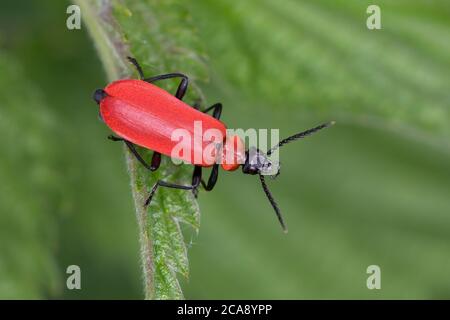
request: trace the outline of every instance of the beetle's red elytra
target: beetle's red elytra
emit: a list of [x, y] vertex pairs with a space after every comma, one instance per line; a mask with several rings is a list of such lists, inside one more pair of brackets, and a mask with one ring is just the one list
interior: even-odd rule
[[[104, 89], [106, 96], [100, 103], [100, 114], [104, 122], [118, 135], [134, 144], [160, 153], [170, 157], [173, 153], [173, 149], [178, 143], [172, 139], [173, 131], [182, 128], [191, 134], [192, 138], [189, 146], [185, 145], [183, 150], [190, 150], [189, 154], [185, 152], [180, 159], [195, 165], [207, 167], [211, 166], [215, 163], [216, 157], [214, 153], [205, 159], [203, 151], [212, 141], [204, 141], [205, 131], [212, 129], [219, 130], [226, 142], [228, 140], [226, 134], [226, 126], [220, 121], [207, 114], [193, 108], [162, 89], [150, 83], [140, 80], [126, 79], [112, 82]], [[228, 161], [221, 166], [226, 170], [235, 170], [240, 166], [237, 162], [238, 155], [232, 155], [230, 159], [235, 159], [236, 163]], [[195, 137], [204, 144], [201, 148], [196, 148], [194, 144]], [[201, 122], [201, 133], [194, 129], [195, 121]], [[239, 141], [237, 152], [245, 153], [242, 141]], [[226, 158], [225, 153], [221, 158]], [[237, 136], [232, 139], [239, 139]]]
[[[194, 137], [182, 147], [189, 152], [179, 154], [178, 158], [194, 165], [194, 170], [191, 184], [180, 184], [159, 180], [153, 186], [144, 205], [149, 205], [158, 187], [163, 187], [190, 190], [197, 196], [199, 186], [202, 185], [206, 191], [211, 191], [217, 182], [219, 165], [216, 159], [221, 159], [222, 168], [227, 171], [233, 171], [241, 166], [244, 174], [259, 175], [263, 189], [273, 208], [284, 231], [288, 232], [278, 206], [268, 188], [264, 176], [269, 175], [277, 176], [279, 172], [279, 163], [272, 161], [269, 156], [278, 148], [288, 143], [312, 134], [335, 123], [329, 122], [286, 138], [265, 153], [253, 147], [246, 151], [243, 140], [237, 135], [227, 136], [225, 124], [220, 121], [222, 109], [222, 104], [218, 103], [202, 111], [195, 107], [190, 106], [182, 101], [187, 89], [189, 81], [188, 77], [180, 73], [170, 73], [149, 78], [145, 78], [141, 67], [134, 58], [128, 57], [129, 61], [135, 66], [140, 76], [140, 80], [132, 79], [123, 79], [112, 82], [103, 89], [97, 89], [94, 94], [94, 99], [100, 106], [99, 115], [104, 122], [116, 135], [107, 137], [114, 141], [123, 141], [139, 162], [149, 170], [154, 171], [159, 168], [162, 154], [173, 157], [173, 149], [178, 143], [172, 139], [174, 130], [182, 129]], [[182, 78], [177, 90], [174, 96], [152, 83], [169, 78]], [[203, 150], [217, 141], [204, 140], [204, 133], [209, 130], [215, 130], [221, 134], [222, 140], [215, 150], [205, 157]], [[154, 151], [150, 165], [146, 162], [136, 149], [136, 145]], [[207, 182], [202, 179], [202, 168], [213, 166]], [[201, 122], [201, 131], [196, 130], [194, 123]], [[201, 143], [195, 144], [195, 138]], [[212, 115], [206, 114], [212, 110]]]

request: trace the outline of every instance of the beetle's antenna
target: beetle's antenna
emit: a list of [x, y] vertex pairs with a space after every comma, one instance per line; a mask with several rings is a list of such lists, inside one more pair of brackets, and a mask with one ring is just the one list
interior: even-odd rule
[[287, 233], [288, 231], [283, 219], [281, 212], [270, 191], [265, 181], [265, 177], [263, 175], [259, 174], [259, 178], [260, 178], [263, 189], [272, 206], [274, 209], [278, 219], [284, 232]]
[[296, 134], [284, 139], [281, 141], [275, 146], [268, 151], [267, 154], [269, 156], [276, 150], [286, 144], [291, 142], [305, 137], [311, 135], [316, 132], [320, 130], [331, 126], [335, 124], [335, 121], [330, 121], [332, 122], [325, 123], [313, 128], [307, 130]]

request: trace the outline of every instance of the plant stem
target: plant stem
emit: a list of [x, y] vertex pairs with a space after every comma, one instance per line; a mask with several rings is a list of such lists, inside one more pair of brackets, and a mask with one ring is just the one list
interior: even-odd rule
[[[125, 56], [129, 55], [127, 46], [123, 42], [121, 38], [117, 23], [112, 15], [112, 5], [110, 1], [99, 1], [77, 0], [74, 2], [80, 6], [82, 16], [85, 24], [92, 38], [107, 75], [108, 81], [113, 81], [130, 75], [131, 71], [125, 60]], [[148, 231], [147, 224], [147, 212], [143, 206], [144, 201], [143, 192], [138, 187], [137, 162], [125, 146], [126, 161], [131, 180], [131, 185], [134, 201], [139, 232], [141, 260], [143, 271], [145, 296], [146, 300], [155, 298], [154, 281], [154, 274], [153, 251], [152, 240]]]
[[139, 231], [139, 235], [141, 262], [143, 271], [145, 299], [155, 299], [154, 273], [153, 252], [153, 248], [151, 236], [147, 227], [147, 211], [143, 204], [145, 200], [141, 191], [136, 187], [140, 184], [136, 183], [138, 178], [137, 171], [138, 173], [136, 166], [139, 165], [129, 150], [126, 150], [126, 161], [131, 181], [131, 186]]

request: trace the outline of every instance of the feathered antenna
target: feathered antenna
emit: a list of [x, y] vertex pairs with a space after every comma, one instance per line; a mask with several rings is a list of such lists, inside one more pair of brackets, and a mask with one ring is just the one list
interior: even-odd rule
[[284, 139], [281, 141], [275, 146], [270, 149], [267, 153], [268, 157], [269, 156], [275, 151], [279, 148], [286, 144], [291, 142], [305, 137], [311, 135], [316, 132], [320, 130], [331, 126], [335, 124], [335, 121], [330, 121], [332, 122], [325, 123], [313, 128], [307, 130], [296, 134]]

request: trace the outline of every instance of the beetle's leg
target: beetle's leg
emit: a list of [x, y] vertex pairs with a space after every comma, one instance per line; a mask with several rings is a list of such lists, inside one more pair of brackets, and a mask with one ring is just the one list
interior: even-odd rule
[[210, 112], [208, 111], [213, 110], [213, 117], [217, 119], [220, 119], [222, 110], [222, 104], [220, 103], [217, 103], [202, 111], [205, 113]]
[[[204, 180], [200, 180], [202, 185], [206, 191], [211, 191], [214, 187], [217, 181], [218, 177], [219, 168], [219, 164], [214, 164], [210, 175], [206, 184]], [[222, 110], [222, 105], [221, 103], [217, 103], [202, 111], [205, 113], [210, 112], [208, 111], [213, 110], [213, 117], [216, 119], [220, 119]]]
[[200, 108], [200, 100], [196, 100], [193, 104], [192, 107], [197, 110], [201, 109]]
[[151, 163], [151, 171], [155, 171], [160, 167], [161, 161], [161, 153], [154, 151], [153, 152]]
[[125, 139], [112, 135], [108, 135], [110, 136], [106, 137], [110, 140], [115, 141], [113, 142], [120, 141], [125, 141]]
[[161, 160], [161, 154], [156, 152], [153, 153], [152, 160], [150, 165], [146, 162], [138, 152], [136, 149], [134, 144], [129, 141], [122, 138], [111, 135], [107, 138], [113, 141], [123, 141], [138, 161], [146, 168], [151, 171], [155, 171], [159, 168]]
[[201, 168], [200, 166], [196, 166], [194, 170], [194, 172], [192, 181], [192, 185], [181, 185], [167, 182], [162, 180], [158, 180], [154, 185], [152, 188], [150, 193], [145, 203], [144, 204], [145, 207], [149, 205], [158, 187], [163, 187], [179, 189], [186, 190], [196, 190], [200, 183], [201, 179]]
[[208, 180], [207, 184], [202, 180], [201, 179], [201, 183], [206, 191], [211, 191], [214, 187], [217, 181], [218, 177], [219, 168], [219, 164], [214, 164], [210, 175]]
[[196, 199], [198, 195], [198, 186], [200, 185], [202, 178], [202, 167], [200, 166], [195, 166], [194, 169], [192, 179], [192, 185], [197, 187], [191, 189], [194, 195]]
[[128, 56], [127, 59], [134, 65], [138, 72], [141, 80], [152, 83], [152, 82], [160, 80], [168, 79], [172, 78], [181, 77], [182, 79], [178, 87], [177, 91], [175, 95], [178, 99], [182, 100], [186, 92], [188, 85], [189, 80], [187, 76], [181, 73], [172, 73], [159, 75], [148, 78], [145, 78], [143, 71], [140, 65], [135, 58]]
[[138, 161], [146, 168], [151, 171], [155, 171], [159, 168], [161, 161], [161, 154], [157, 152], [154, 151], [152, 157], [151, 164], [149, 165], [142, 157], [138, 152], [136, 149], [134, 144], [126, 140], [123, 140], [129, 149]]
[[[183, 78], [182, 79], [177, 89], [175, 96], [177, 98], [181, 101], [186, 92], [188, 85], [189, 80], [187, 76], [183, 74], [179, 73], [168, 73], [170, 74], [165, 74], [159, 75], [144, 79], [141, 80], [143, 80], [150, 83], [157, 81], [162, 80], [179, 77]], [[159, 163], [161, 158], [161, 154], [154, 152], [152, 161], [152, 165], [155, 159], [155, 163], [159, 157], [159, 162], [154, 170], [155, 170], [159, 167]]]
[[143, 71], [141, 67], [135, 58], [129, 56], [126, 58], [130, 61], [129, 62], [133, 64], [139, 74], [141, 80], [145, 78], [144, 75]]
[[187, 76], [181, 73], [170, 73], [168, 74], [164, 74], [144, 79], [143, 78], [144, 81], [152, 83], [152, 82], [162, 80], [179, 77], [182, 78], [182, 79], [178, 87], [176, 92], [175, 97], [181, 100], [182, 100], [186, 92], [188, 86], [189, 80]]

